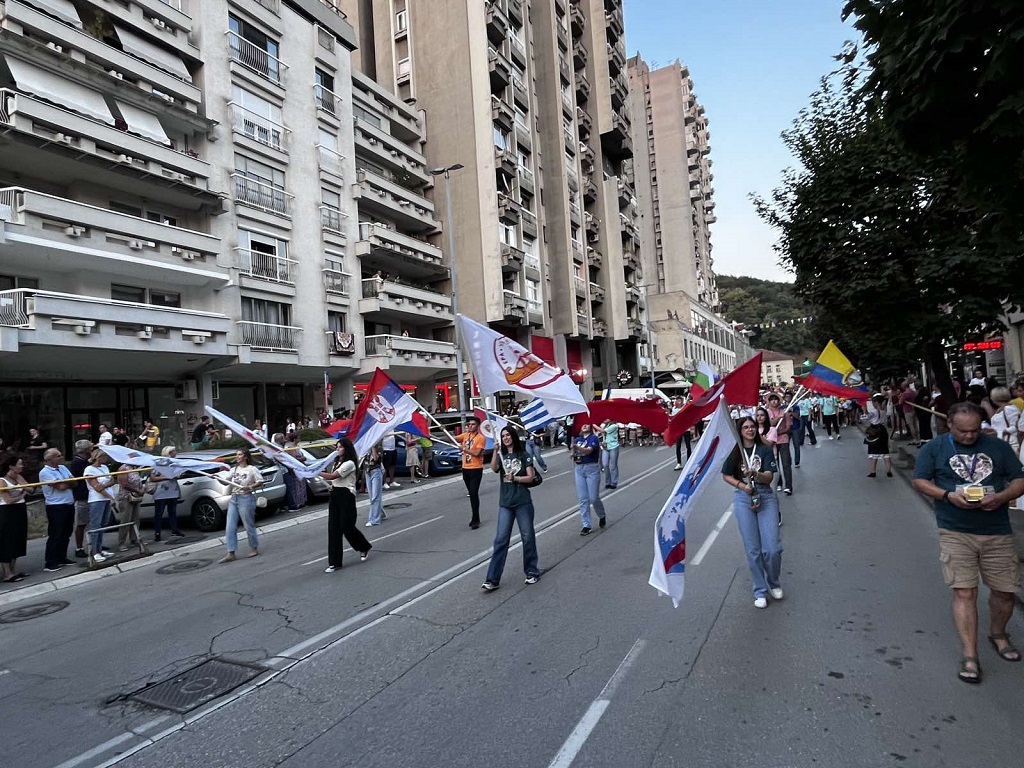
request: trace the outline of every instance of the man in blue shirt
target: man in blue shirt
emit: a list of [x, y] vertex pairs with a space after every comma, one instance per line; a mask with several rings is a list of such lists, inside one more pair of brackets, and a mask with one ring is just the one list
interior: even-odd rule
[[44, 454], [45, 466], [39, 471], [39, 481], [47, 484], [42, 486], [45, 502], [45, 510], [48, 522], [47, 539], [45, 549], [44, 572], [55, 572], [74, 562], [68, 558], [68, 545], [75, 525], [75, 500], [73, 490], [76, 484], [69, 469], [62, 463], [63, 455], [58, 448], [50, 448]]
[[977, 613], [978, 577], [989, 587], [990, 633], [987, 637], [998, 655], [1005, 661], [1019, 662], [1022, 656], [1011, 644], [1006, 628], [1013, 611], [1019, 576], [1019, 565], [1008, 514], [1008, 503], [1024, 494], [1024, 469], [1008, 443], [980, 431], [985, 412], [971, 403], [955, 403], [948, 412], [949, 433], [926, 443], [918, 456], [913, 482], [914, 489], [933, 500], [939, 530], [940, 558], [946, 584], [953, 589], [953, 617], [962, 647], [962, 656], [958, 676], [964, 683], [980, 683], [982, 675], [977, 646], [978, 617]]

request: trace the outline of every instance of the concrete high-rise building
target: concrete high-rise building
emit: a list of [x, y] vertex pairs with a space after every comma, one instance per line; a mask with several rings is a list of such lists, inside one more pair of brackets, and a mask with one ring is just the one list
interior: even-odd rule
[[[432, 188], [439, 219], [454, 232], [459, 310], [521, 341], [540, 355], [568, 370], [588, 394], [608, 382], [617, 370], [634, 367], [637, 345], [642, 334], [639, 241], [632, 191], [623, 164], [632, 152], [625, 66], [621, 2], [617, 0], [490, 0], [478, 3], [342, 0], [341, 5], [360, 35], [356, 65], [370, 79], [422, 112], [427, 138], [423, 151], [431, 167], [465, 166], [450, 175], [452, 211], [443, 210], [443, 181]], [[436, 232], [433, 241], [447, 252], [447, 238]]]
[[648, 300], [651, 324], [657, 333], [658, 348], [655, 369], [663, 372], [692, 373], [700, 360], [705, 360], [724, 373], [753, 354], [744, 336], [717, 314], [719, 298], [713, 266], [710, 226], [716, 222], [708, 119], [695, 94], [693, 81], [687, 67], [677, 62], [654, 70], [638, 55], [629, 60], [630, 99], [634, 116], [633, 133], [636, 157], [633, 164], [637, 198], [641, 213], [641, 251], [645, 274], [649, 276]]
[[262, 416], [274, 429], [325, 404], [324, 372], [335, 384], [335, 403], [352, 402], [351, 385], [362, 364], [363, 326], [353, 321], [357, 238], [350, 60], [356, 33], [332, 3], [319, 0], [134, 0], [124, 3], [89, 0], [6, 0], [0, 12], [0, 300], [0, 430], [11, 443], [38, 425], [55, 445], [96, 436], [99, 422], [137, 430], [147, 415], [163, 430], [165, 442], [181, 446], [206, 401], [245, 421]]

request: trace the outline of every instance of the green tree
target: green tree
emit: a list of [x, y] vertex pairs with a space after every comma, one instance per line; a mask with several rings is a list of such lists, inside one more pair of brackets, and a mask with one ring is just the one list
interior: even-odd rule
[[[1024, 76], [1024, 2], [1014, 0], [847, 0], [843, 17], [852, 16], [865, 41], [865, 61], [869, 68], [865, 85], [903, 145], [923, 161], [948, 167], [949, 181], [957, 187], [965, 204], [978, 210], [978, 231], [989, 239], [989, 248], [1016, 258], [1021, 254], [1021, 233], [1024, 228]], [[846, 61], [852, 64], [859, 52], [851, 46]]]
[[797, 291], [823, 312], [849, 357], [876, 375], [905, 370], [922, 357], [928, 361], [944, 393], [953, 394], [943, 344], [1000, 327], [1005, 302], [1019, 306], [1024, 288], [1006, 265], [978, 248], [975, 214], [959, 202], [956, 182], [943, 168], [928, 165], [905, 152], [886, 117], [872, 109], [854, 78], [828, 78], [783, 138], [802, 167], [785, 171], [783, 182], [768, 200], [754, 197], [758, 213], [780, 233], [776, 248], [785, 264], [795, 270]]
[[801, 356], [816, 348], [820, 349], [824, 344], [817, 345], [813, 325], [803, 323], [804, 319], [814, 314], [810, 307], [796, 292], [793, 284], [763, 280], [746, 276], [738, 277], [719, 275], [717, 279], [721, 313], [733, 321], [745, 324], [753, 333], [751, 341], [754, 346], [797, 356]]

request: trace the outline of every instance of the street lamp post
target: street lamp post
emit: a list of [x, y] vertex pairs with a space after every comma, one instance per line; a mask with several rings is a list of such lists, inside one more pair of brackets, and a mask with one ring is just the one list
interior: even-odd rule
[[[644, 335], [646, 343], [649, 369], [650, 373], [652, 393], [655, 388], [655, 382], [656, 376], [654, 367], [653, 350], [650, 335], [648, 291], [649, 285], [642, 285], [644, 301], [644, 308], [641, 316], [644, 327]], [[642, 377], [640, 383], [642, 388]]]
[[[452, 291], [453, 311], [457, 318], [459, 311], [457, 273], [453, 218], [450, 187], [450, 176], [451, 172], [463, 169], [463, 164], [455, 163], [447, 166], [436, 168], [430, 170], [431, 176], [442, 176], [444, 181], [446, 208], [446, 223]], [[457, 387], [458, 395], [461, 426], [465, 429], [465, 420], [466, 402], [463, 369], [463, 357], [459, 335], [459, 326], [456, 320], [455, 329], [457, 379]]]

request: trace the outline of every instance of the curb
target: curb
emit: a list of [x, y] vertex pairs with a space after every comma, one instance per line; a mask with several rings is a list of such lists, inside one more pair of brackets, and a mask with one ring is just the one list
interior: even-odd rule
[[[226, 536], [220, 535], [199, 542], [133, 559], [96, 570], [91, 570], [0, 593], [0, 607], [28, 599], [47, 595], [102, 579], [140, 569], [149, 565], [162, 563], [203, 551], [226, 546]], [[328, 508], [323, 508], [306, 514], [256, 527], [257, 533], [263, 535], [321, 520], [328, 516]], [[456, 473], [425, 488], [418, 487], [401, 490], [384, 498], [394, 500], [413, 495], [421, 491], [444, 486], [462, 480], [461, 473]], [[357, 501], [357, 509], [369, 507], [369, 498]]]

